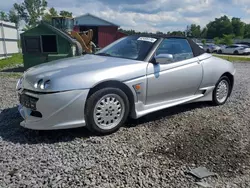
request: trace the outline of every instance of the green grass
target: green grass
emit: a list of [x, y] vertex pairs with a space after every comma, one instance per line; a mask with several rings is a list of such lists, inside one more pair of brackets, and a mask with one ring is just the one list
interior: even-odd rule
[[24, 74], [20, 73], [16, 73], [13, 72], [9, 73], [0, 73], [0, 79], [1, 77], [8, 78], [13, 78], [18, 79]]
[[228, 55], [230, 56], [224, 55], [214, 54], [212, 55], [229, 61], [234, 62], [239, 61], [246, 62], [250, 62], [250, 57], [246, 57], [242, 56], [244, 57], [234, 56]]
[[0, 69], [3, 69], [8, 67], [12, 67], [16, 65], [22, 65], [23, 63], [23, 58], [22, 54], [14, 54], [16, 55], [11, 55], [13, 56], [8, 58], [2, 59], [0, 61]]

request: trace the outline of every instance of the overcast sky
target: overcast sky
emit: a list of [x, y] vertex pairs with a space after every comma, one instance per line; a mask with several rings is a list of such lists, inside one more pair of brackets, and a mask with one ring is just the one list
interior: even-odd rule
[[[203, 26], [216, 17], [223, 15], [227, 15], [230, 17], [240, 17], [244, 22], [250, 23], [250, 0], [48, 0], [48, 7], [54, 7], [59, 10], [67, 10], [73, 12], [74, 16], [76, 16], [87, 13], [90, 13], [117, 24], [126, 29], [134, 29], [140, 31], [161, 31], [165, 32], [175, 30], [184, 30], [188, 24], [194, 23]], [[1, 0], [0, 7], [3, 11], [8, 11], [15, 2], [22, 2], [22, 0]]]

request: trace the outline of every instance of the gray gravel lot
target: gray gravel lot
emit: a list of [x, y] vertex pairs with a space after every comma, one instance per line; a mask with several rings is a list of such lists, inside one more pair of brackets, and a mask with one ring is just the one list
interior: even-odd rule
[[17, 98], [14, 90], [16, 82], [15, 78], [8, 77], [4, 74], [0, 74], [0, 187], [103, 187], [197, 187], [194, 178], [185, 174], [186, 169], [203, 166], [219, 175], [215, 178], [209, 178], [204, 180], [214, 187], [250, 187], [250, 63], [235, 63], [237, 72], [234, 91], [230, 99], [224, 106], [214, 107], [204, 103], [191, 104], [172, 108], [151, 114], [138, 120], [129, 120], [126, 126], [112, 135], [101, 137], [92, 136], [88, 131], [83, 128], [70, 130], [50, 131], [39, 132], [25, 129], [19, 126], [21, 119], [17, 111]]

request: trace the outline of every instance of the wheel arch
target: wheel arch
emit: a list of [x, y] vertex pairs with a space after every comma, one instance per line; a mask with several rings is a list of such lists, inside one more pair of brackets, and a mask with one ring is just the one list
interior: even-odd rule
[[227, 72], [225, 73], [221, 76], [221, 77], [225, 76], [228, 77], [229, 81], [230, 79], [230, 96], [233, 89], [234, 83], [234, 77], [231, 73]]
[[99, 83], [90, 89], [89, 93], [88, 94], [87, 99], [94, 93], [99, 90], [105, 88], [110, 87], [114, 88], [118, 88], [122, 90], [127, 96], [129, 101], [130, 107], [129, 111], [130, 113], [128, 114], [131, 114], [133, 109], [134, 109], [135, 102], [133, 93], [129, 87], [125, 84], [119, 81], [115, 80], [108, 80], [110, 81], [106, 81]]

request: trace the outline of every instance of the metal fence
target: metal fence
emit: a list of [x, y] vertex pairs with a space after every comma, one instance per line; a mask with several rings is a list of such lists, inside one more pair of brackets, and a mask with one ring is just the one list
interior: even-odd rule
[[14, 23], [7, 22], [3, 21], [0, 21], [0, 59], [3, 58], [7, 57], [19, 52], [18, 45], [19, 36], [18, 33], [17, 29]]

